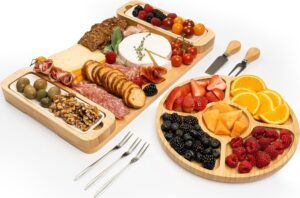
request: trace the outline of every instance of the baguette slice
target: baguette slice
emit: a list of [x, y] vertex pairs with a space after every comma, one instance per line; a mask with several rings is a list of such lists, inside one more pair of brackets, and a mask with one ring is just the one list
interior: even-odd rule
[[127, 96], [126, 100], [125, 100], [127, 105], [133, 108], [137, 108], [135, 109], [142, 108], [145, 104], [146, 100], [146, 96], [142, 89], [138, 87], [134, 87], [129, 90], [128, 98]]

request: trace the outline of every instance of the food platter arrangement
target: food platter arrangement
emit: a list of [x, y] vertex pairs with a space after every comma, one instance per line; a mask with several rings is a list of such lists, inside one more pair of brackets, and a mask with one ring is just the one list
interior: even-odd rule
[[263, 178], [275, 172], [285, 165], [295, 152], [298, 143], [299, 129], [297, 118], [284, 99], [275, 91], [268, 88], [263, 80], [253, 75], [244, 75], [236, 77], [214, 75], [206, 77], [192, 79], [176, 87], [161, 100], [157, 113], [156, 124], [158, 135], [164, 149], [173, 160], [181, 166], [193, 173], [212, 180], [227, 182], [249, 182]]
[[7, 101], [13, 105], [34, 118], [52, 130], [67, 141], [86, 153], [91, 153], [96, 151], [117, 134], [181, 76], [213, 49], [215, 34], [201, 23], [184, 18], [139, 1], [131, 1], [117, 10], [117, 15], [95, 24], [79, 39], [78, 43], [66, 49], [47, 57], [41, 56], [34, 58], [30, 66], [17, 71], [2, 82], [2, 89]]

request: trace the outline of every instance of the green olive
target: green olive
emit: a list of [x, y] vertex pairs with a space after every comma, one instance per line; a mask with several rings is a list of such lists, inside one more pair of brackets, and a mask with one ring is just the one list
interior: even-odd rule
[[29, 84], [25, 86], [24, 91], [24, 96], [29, 99], [34, 99], [36, 96], [36, 89], [32, 86]]
[[16, 86], [18, 92], [23, 92], [26, 85], [30, 84], [30, 82], [28, 78], [21, 78], [19, 79], [18, 80]]
[[34, 87], [37, 91], [41, 89], [46, 89], [47, 85], [47, 81], [43, 79], [37, 79], [34, 83]]
[[45, 97], [40, 100], [41, 104], [42, 107], [47, 108], [52, 104], [52, 100], [48, 97]]
[[52, 98], [56, 95], [60, 95], [61, 93], [61, 92], [60, 88], [59, 88], [55, 86], [53, 87], [51, 87], [48, 91], [48, 96], [50, 99], [54, 99]]
[[47, 93], [45, 89], [41, 89], [37, 91], [36, 99], [39, 101], [41, 101], [41, 99], [47, 97]]

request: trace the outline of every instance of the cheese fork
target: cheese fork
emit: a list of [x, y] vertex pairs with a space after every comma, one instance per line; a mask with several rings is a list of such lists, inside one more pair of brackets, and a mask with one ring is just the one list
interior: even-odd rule
[[132, 137], [133, 133], [130, 132], [132, 131], [129, 131], [120, 142], [111, 149], [108, 151], [103, 155], [91, 164], [88, 166], [77, 175], [74, 179], [74, 181], [76, 181], [86, 174], [91, 170], [104, 158], [109, 154], [119, 149], [126, 144], [131, 137]]
[[98, 195], [104, 191], [107, 187], [111, 185], [114, 180], [119, 176], [131, 165], [138, 161], [143, 155], [148, 148], [150, 144], [146, 142], [145, 142], [139, 151], [136, 155], [136, 156], [131, 159], [129, 163], [125, 166], [118, 172], [109, 180], [102, 186], [99, 189], [96, 193], [95, 192], [94, 198], [98, 197]]

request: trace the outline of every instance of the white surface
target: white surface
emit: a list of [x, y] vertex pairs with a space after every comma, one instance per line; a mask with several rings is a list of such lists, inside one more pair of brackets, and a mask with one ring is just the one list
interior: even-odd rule
[[[114, 144], [130, 129], [137, 135], [151, 143], [150, 149], [137, 164], [127, 170], [101, 197], [210, 197], [251, 198], [258, 195], [262, 197], [283, 197], [287, 195], [294, 197], [299, 197], [299, 177], [300, 157], [299, 148], [289, 163], [277, 173], [263, 180], [257, 182], [244, 184], [227, 184], [210, 181], [196, 176], [186, 171], [173, 162], [161, 148], [156, 134], [154, 122], [158, 100], [148, 108], [137, 118], [118, 136], [99, 152], [91, 155], [84, 154], [60, 138], [48, 129], [6, 102], [0, 93], [0, 115], [1, 123], [0, 154], [1, 158], [0, 197], [61, 198], [70, 197], [74, 198], [91, 197], [96, 189], [85, 192], [83, 188], [87, 181], [98, 171], [104, 167], [108, 160], [89, 175], [78, 182], [73, 182], [73, 177], [82, 169]], [[216, 40], [214, 50], [185, 75], [179, 79], [177, 83], [195, 76], [203, 75], [206, 68], [217, 56], [223, 53], [228, 42], [233, 39], [241, 40], [242, 46], [241, 52], [233, 56], [223, 69], [219, 73], [226, 74], [237, 62], [241, 60], [249, 47], [255, 46], [261, 48], [261, 57], [255, 62], [251, 63], [244, 73], [256, 74], [265, 79], [267, 85], [281, 93], [300, 118], [300, 102], [299, 85], [300, 67], [299, 48], [300, 40], [299, 21], [300, 15], [298, 1], [267, 1], [255, 0], [247, 2], [234, 0], [220, 1], [212, 0], [208, 1], [176, 0], [169, 1], [151, 0], [152, 5], [158, 5], [165, 10], [174, 11], [187, 18], [198, 19], [216, 32]], [[116, 9], [127, 1], [122, 0], [98, 1], [64, 1], [59, 0], [45, 1], [32, 0], [22, 1], [1, 1], [0, 6], [1, 41], [0, 76], [1, 80], [18, 69], [28, 65], [33, 57], [52, 54], [74, 44], [91, 25], [115, 14]], [[119, 155], [114, 155], [109, 158], [115, 158]], [[198, 1], [198, 5], [191, 3]]]

